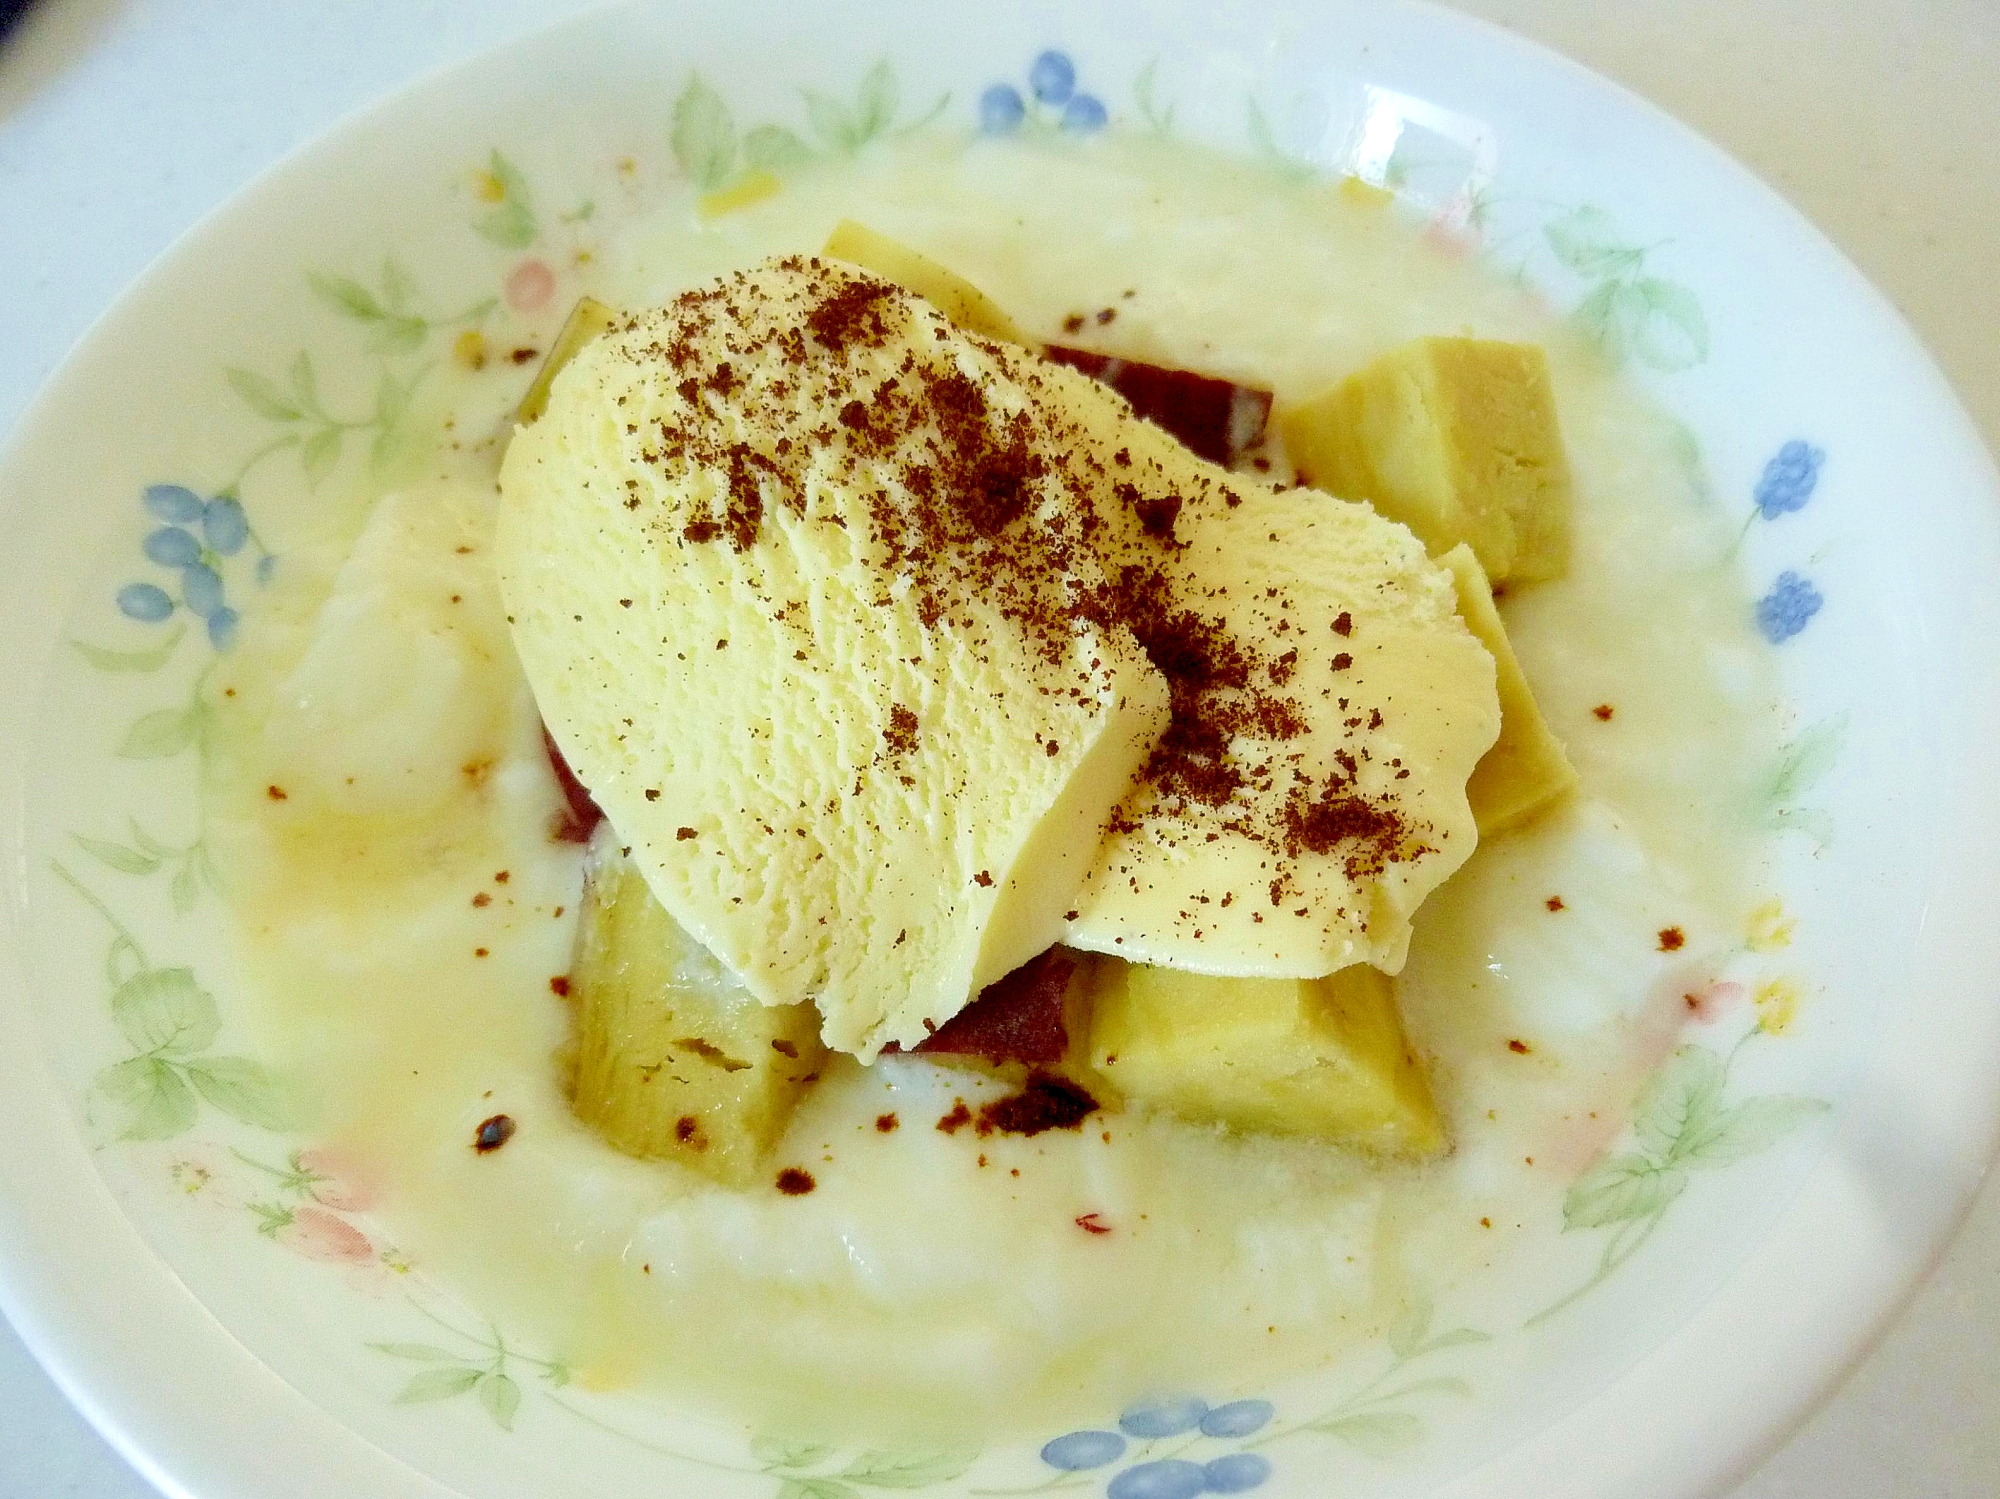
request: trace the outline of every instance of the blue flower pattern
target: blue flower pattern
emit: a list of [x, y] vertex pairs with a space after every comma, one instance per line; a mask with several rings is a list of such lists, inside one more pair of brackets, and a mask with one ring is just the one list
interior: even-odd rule
[[1813, 584], [1799, 572], [1788, 569], [1780, 574], [1770, 591], [1756, 603], [1755, 612], [1758, 627], [1770, 644], [1777, 645], [1800, 633], [1824, 604], [1824, 598]]
[[1077, 88], [1077, 70], [1072, 57], [1061, 51], [1052, 49], [1041, 52], [1029, 66], [1027, 95], [1011, 83], [994, 83], [979, 96], [977, 107], [980, 130], [991, 135], [1015, 134], [1025, 127], [1054, 127], [1071, 134], [1088, 135], [1106, 128], [1110, 114], [1100, 98]]
[[1755, 502], [1759, 513], [1767, 522], [1804, 507], [1815, 490], [1826, 453], [1798, 438], [1785, 443], [1766, 465], [1755, 489]]
[[[206, 499], [183, 485], [162, 483], [149, 486], [142, 496], [143, 508], [160, 524], [143, 538], [140, 550], [147, 561], [178, 575], [179, 599], [157, 582], [133, 581], [119, 588], [114, 599], [121, 613], [139, 623], [163, 623], [182, 607], [203, 622], [212, 646], [220, 652], [234, 644], [240, 621], [239, 611], [229, 603], [223, 567], [256, 540], [240, 500], [226, 492]], [[261, 554], [254, 569], [258, 583], [267, 583], [275, 571], [276, 557], [256, 543]]]
[[[1274, 1405], [1263, 1399], [1242, 1399], [1215, 1406], [1196, 1396], [1176, 1396], [1142, 1401], [1121, 1414], [1117, 1431], [1078, 1430], [1053, 1439], [1040, 1450], [1043, 1463], [1061, 1472], [1076, 1473], [1108, 1468], [1137, 1457], [1111, 1476], [1104, 1491], [1108, 1499], [1192, 1499], [1200, 1494], [1242, 1494], [1263, 1485], [1274, 1469], [1262, 1453], [1239, 1450], [1200, 1460], [1188, 1455], [1201, 1441], [1240, 1442], [1267, 1428], [1275, 1414]], [[1152, 1456], [1154, 1443], [1183, 1437], [1166, 1455]]]
[[[1827, 456], [1824, 450], [1796, 437], [1784, 443], [1767, 462], [1753, 490], [1754, 507], [1744, 525], [1744, 537], [1760, 518], [1769, 523], [1804, 508], [1815, 492]], [[1782, 571], [1768, 592], [1753, 605], [1758, 630], [1771, 645], [1779, 645], [1800, 633], [1825, 604], [1825, 598], [1810, 579], [1795, 569]]]

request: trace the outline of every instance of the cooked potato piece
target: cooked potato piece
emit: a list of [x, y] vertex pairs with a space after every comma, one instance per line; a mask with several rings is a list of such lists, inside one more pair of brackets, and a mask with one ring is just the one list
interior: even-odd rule
[[1453, 573], [1462, 620], [1495, 658], [1497, 687], [1502, 716], [1499, 738], [1480, 760], [1467, 784], [1467, 794], [1481, 837], [1519, 826], [1545, 811], [1575, 787], [1579, 779], [1561, 741], [1552, 733], [1534, 698], [1513, 651], [1481, 566], [1469, 546], [1459, 545], [1438, 560]]
[[771, 1008], [758, 1002], [661, 907], [635, 866], [620, 854], [606, 825], [595, 841], [582, 911], [579, 957], [569, 982], [581, 1023], [572, 1100], [577, 1114], [618, 1149], [639, 1157], [677, 1160], [734, 1187], [754, 1183], [804, 1092], [815, 1082], [828, 1056], [818, 1037], [819, 1015], [810, 1003]]
[[1220, 1123], [1234, 1129], [1304, 1135], [1391, 1154], [1426, 1155], [1442, 1150], [1445, 1136], [1423, 1072], [1406, 1044], [1390, 978], [1363, 964], [1314, 980], [1233, 978], [1106, 960], [1100, 970], [1091, 1030], [1091, 1060], [1126, 1098], [1155, 1104], [1192, 1121]]
[[868, 270], [927, 300], [963, 331], [1023, 345], [1028, 341], [1000, 307], [966, 279], [891, 238], [854, 221], [843, 219], [835, 228], [821, 253]]
[[516, 410], [516, 421], [524, 425], [534, 423], [546, 408], [550, 387], [557, 374], [581, 349], [616, 323], [620, 313], [603, 303], [586, 295], [576, 303], [558, 334], [540, 370]]
[[1307, 482], [1348, 499], [1367, 499], [1383, 514], [1410, 527], [1435, 557], [1461, 543], [1470, 544], [1491, 580], [1524, 583], [1560, 577], [1568, 570], [1571, 484], [1543, 350], [1533, 345], [1459, 338], [1422, 338], [1403, 346], [1282, 417], [1281, 429], [1289, 454]]

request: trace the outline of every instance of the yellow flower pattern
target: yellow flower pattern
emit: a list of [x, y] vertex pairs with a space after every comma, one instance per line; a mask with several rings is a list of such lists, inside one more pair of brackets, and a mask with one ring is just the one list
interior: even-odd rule
[[1760, 1031], [1773, 1036], [1786, 1034], [1795, 1021], [1803, 995], [1799, 982], [1789, 977], [1779, 977], [1762, 982], [1755, 991], [1753, 1001]]
[[1753, 953], [1772, 953], [1785, 949], [1791, 945], [1795, 922], [1786, 912], [1781, 898], [1772, 897], [1750, 911], [1746, 926], [1746, 944]]

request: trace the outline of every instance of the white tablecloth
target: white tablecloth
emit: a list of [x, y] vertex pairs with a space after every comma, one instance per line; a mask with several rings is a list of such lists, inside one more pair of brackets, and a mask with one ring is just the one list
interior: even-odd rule
[[[285, 151], [372, 97], [429, 69], [582, 6], [573, 0], [44, 0], [0, 52], [0, 431], [5, 431], [87, 322], [185, 227]], [[1558, 48], [1647, 95], [1718, 140], [1812, 216], [1900, 306], [1929, 344], [1996, 449], [2000, 438], [2000, 0], [1457, 0], [1467, 9]], [[1833, 1401], [1734, 1495], [1734, 1499], [1984, 1499], [2000, 1489], [2000, 1190], [1987, 1190], [1941, 1268]], [[4, 1325], [0, 1323], [0, 1495], [8, 1499], [152, 1499], [153, 1492], [75, 1414]]]

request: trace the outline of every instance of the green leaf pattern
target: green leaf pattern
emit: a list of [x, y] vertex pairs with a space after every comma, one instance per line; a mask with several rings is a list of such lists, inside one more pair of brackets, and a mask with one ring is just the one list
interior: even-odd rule
[[[285, 447], [298, 447], [302, 469], [309, 487], [316, 488], [337, 468], [349, 436], [371, 437], [370, 466], [379, 471], [396, 449], [415, 389], [428, 371], [428, 366], [401, 378], [385, 363], [376, 384], [373, 410], [348, 418], [329, 412], [321, 402], [317, 372], [309, 353], [302, 351], [288, 368], [288, 389], [253, 371], [232, 368], [226, 375], [231, 386], [256, 414], [290, 429], [262, 451], [267, 453]], [[390, 347], [407, 340], [408, 319], [384, 314]], [[335, 288], [334, 278], [321, 278], [326, 298], [352, 316], [358, 316]], [[477, 321], [490, 311], [490, 300], [451, 321]], [[425, 322], [425, 333], [442, 323]]]
[[1683, 1170], [1661, 1167], [1640, 1157], [1623, 1156], [1599, 1163], [1574, 1181], [1565, 1199], [1564, 1216], [1566, 1229], [1597, 1228], [1658, 1215], [1678, 1196], [1687, 1183]]
[[851, 1486], [833, 1478], [824, 1476], [784, 1480], [778, 1492], [781, 1499], [860, 1499], [858, 1492]]
[[199, 1094], [216, 1109], [243, 1122], [272, 1132], [286, 1129], [292, 1120], [281, 1092], [261, 1064], [243, 1057], [221, 1056], [194, 1059], [185, 1064], [184, 1072]]
[[195, 744], [205, 727], [207, 710], [204, 704], [197, 702], [183, 708], [170, 708], [148, 712], [135, 721], [116, 752], [120, 757], [130, 759], [157, 759], [177, 756]]
[[745, 133], [743, 145], [746, 164], [753, 170], [767, 171], [780, 176], [794, 173], [813, 159], [813, 149], [793, 131], [782, 126], [766, 124], [755, 127]]
[[150, 673], [159, 669], [171, 658], [185, 634], [185, 626], [176, 624], [157, 645], [141, 650], [133, 651], [109, 649], [75, 639], [69, 641], [70, 646], [95, 669], [108, 672]]
[[474, 230], [490, 242], [503, 248], [516, 250], [528, 247], [538, 237], [539, 229], [526, 180], [514, 163], [496, 149], [491, 154], [486, 174], [494, 204], [474, 221]]
[[106, 1097], [123, 1106], [126, 1118], [119, 1138], [135, 1141], [156, 1141], [178, 1137], [194, 1124], [200, 1109], [192, 1087], [173, 1064], [157, 1056], [136, 1056], [99, 1073], [96, 1084]]
[[968, 1451], [941, 1450], [922, 1452], [865, 1451], [839, 1470], [839, 1477], [871, 1488], [910, 1490], [926, 1488], [959, 1476], [968, 1467], [976, 1454]]
[[[1829, 1108], [1825, 1101], [1793, 1095], [1763, 1095], [1732, 1103], [1726, 1099], [1731, 1061], [1700, 1045], [1684, 1044], [1655, 1072], [1636, 1104], [1633, 1122], [1634, 1149], [1601, 1160], [1570, 1185], [1563, 1207], [1564, 1231], [1611, 1229], [1594, 1272], [1581, 1286], [1531, 1319], [1530, 1326], [1568, 1306], [1601, 1283], [1643, 1245], [1691, 1183], [1693, 1173], [1721, 1169], [1761, 1152]], [[1761, 1032], [1754, 1029], [1737, 1044], [1737, 1051]]]
[[863, 1490], [913, 1491], [931, 1488], [961, 1476], [978, 1456], [976, 1450], [951, 1448], [930, 1450], [868, 1450], [844, 1459], [833, 1445], [764, 1436], [750, 1442], [750, 1454], [760, 1472], [779, 1479], [778, 1499], [862, 1499]]
[[1543, 232], [1558, 260], [1578, 275], [1593, 280], [1625, 275], [1643, 262], [1645, 252], [1625, 244], [1614, 219], [1602, 208], [1586, 204], [1550, 222]]
[[114, 1021], [132, 1048], [143, 1053], [183, 1056], [201, 1052], [213, 1042], [220, 1029], [220, 1016], [212, 996], [198, 985], [190, 968], [144, 970], [130, 978], [112, 994], [111, 1008]]
[[1757, 1153], [1827, 1109], [1821, 1100], [1789, 1095], [1773, 1095], [1748, 1099], [1728, 1111], [1717, 1111], [1680, 1143], [1680, 1158], [1691, 1166], [1714, 1168], [1730, 1165]]
[[799, 1442], [769, 1437], [756, 1437], [750, 1444], [751, 1455], [759, 1463], [768, 1467], [799, 1469], [812, 1467], [826, 1460], [835, 1450], [832, 1446], [820, 1443]]
[[308, 285], [335, 312], [370, 329], [369, 348], [381, 353], [406, 354], [421, 348], [434, 331], [481, 323], [497, 305], [497, 298], [483, 297], [457, 313], [427, 315], [413, 310], [412, 303], [417, 294], [412, 277], [394, 258], [385, 261], [378, 278], [379, 294], [353, 278], [315, 271], [307, 272]]
[[671, 149], [678, 164], [699, 190], [710, 193], [726, 186], [733, 175], [737, 144], [731, 113], [724, 99], [698, 74], [692, 75], [674, 105], [672, 120]]
[[144, 875], [152, 873], [160, 867], [161, 859], [157, 854], [141, 849], [136, 849], [108, 840], [93, 839], [80, 835], [74, 835], [75, 840], [85, 851], [109, 867], [127, 874]]
[[[523, 1372], [532, 1370], [545, 1390], [552, 1391], [568, 1385], [569, 1371], [560, 1361], [533, 1357], [513, 1347], [490, 1324], [484, 1332], [468, 1332], [412, 1300], [419, 1312], [460, 1346], [461, 1351], [435, 1343], [407, 1341], [373, 1342], [365, 1345], [388, 1358], [426, 1366], [405, 1378], [393, 1398], [397, 1404], [430, 1404], [472, 1395], [479, 1410], [499, 1431], [512, 1432], [524, 1402]], [[296, 1155], [293, 1159], [293, 1177], [300, 1172]]]
[[[220, 1009], [190, 968], [151, 965], [136, 937], [95, 892], [62, 864], [52, 861], [51, 870], [105, 921], [111, 930], [105, 968], [111, 985], [110, 1019], [134, 1054], [97, 1072], [94, 1090], [120, 1110], [120, 1139], [163, 1140], [181, 1135], [197, 1121], [203, 1100], [221, 1113], [263, 1130], [286, 1128], [288, 1113], [281, 1090], [261, 1064], [250, 1058], [208, 1053], [221, 1031]], [[103, 843], [98, 858], [114, 868], [165, 852], [133, 825], [140, 841], [137, 848]]]
[[1270, 171], [1286, 179], [1294, 181], [1308, 180], [1317, 174], [1315, 168], [1293, 156], [1282, 147], [1272, 126], [1261, 105], [1253, 98], [1247, 103], [1247, 131], [1252, 149]]
[[1154, 58], [1145, 65], [1135, 77], [1133, 87], [1134, 104], [1140, 117], [1154, 134], [1163, 138], [1171, 135], [1174, 127], [1175, 106], [1161, 101], [1158, 96], [1158, 80], [1159, 58]]
[[1588, 203], [1547, 221], [1542, 233], [1555, 259], [1575, 276], [1594, 285], [1573, 311], [1572, 321], [1614, 365], [1633, 357], [1654, 369], [1669, 373], [1689, 369], [1707, 360], [1710, 334], [1699, 300], [1685, 285], [1656, 276], [1641, 274], [1649, 255], [1661, 247], [1632, 244], [1608, 211]]
[[476, 1387], [481, 1405], [492, 1420], [502, 1431], [511, 1431], [515, 1415], [519, 1408], [521, 1400], [520, 1386], [506, 1373], [488, 1372], [479, 1377]]
[[721, 193], [755, 171], [782, 177], [794, 174], [819, 157], [849, 157], [884, 135], [910, 131], [933, 119], [948, 104], [949, 94], [939, 97], [922, 117], [898, 125], [903, 93], [893, 67], [885, 58], [864, 73], [850, 100], [813, 90], [801, 91], [807, 129], [819, 144], [815, 146], [794, 129], [775, 123], [762, 123], [740, 132], [728, 103], [700, 73], [692, 73], [673, 102], [669, 143], [676, 164], [701, 194]]
[[304, 413], [279, 385], [266, 377], [245, 369], [233, 368], [226, 371], [226, 379], [230, 386], [257, 415], [276, 422], [292, 422], [300, 420]]
[[1384, 1410], [1333, 1418], [1314, 1423], [1311, 1429], [1346, 1444], [1366, 1456], [1380, 1459], [1392, 1457], [1418, 1444], [1426, 1434], [1425, 1423], [1417, 1416], [1406, 1411]]
[[460, 1365], [423, 1371], [411, 1377], [395, 1398], [398, 1404], [415, 1404], [447, 1399], [466, 1393], [480, 1383], [482, 1376], [480, 1369]]
[[1836, 764], [1845, 746], [1850, 717], [1845, 711], [1813, 724], [1782, 750], [1763, 786], [1761, 798], [1762, 825], [1774, 831], [1804, 832], [1822, 850], [1832, 841], [1832, 820], [1824, 811], [1798, 804]]

